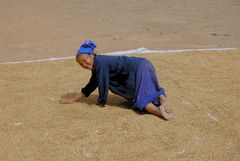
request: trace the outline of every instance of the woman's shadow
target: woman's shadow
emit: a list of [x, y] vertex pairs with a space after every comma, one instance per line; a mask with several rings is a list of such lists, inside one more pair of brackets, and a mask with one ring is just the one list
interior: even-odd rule
[[[132, 110], [138, 114], [142, 115], [146, 113], [135, 109], [134, 110], [133, 103], [129, 101], [128, 101], [125, 99], [112, 93], [109, 93], [108, 98], [108, 102], [107, 104], [111, 106], [116, 106], [120, 108]], [[98, 97], [98, 95], [94, 93], [93, 92], [90, 96], [80, 101], [79, 103], [84, 103], [90, 105], [96, 105]], [[67, 93], [62, 95], [61, 98], [62, 99], [69, 99], [75, 97], [77, 94], [77, 92], [70, 92], [72, 93]]]

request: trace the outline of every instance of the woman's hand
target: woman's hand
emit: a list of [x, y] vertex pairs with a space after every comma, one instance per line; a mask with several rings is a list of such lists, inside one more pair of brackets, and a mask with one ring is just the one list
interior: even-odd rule
[[64, 104], [71, 104], [77, 102], [79, 102], [86, 97], [83, 93], [80, 93], [75, 96], [75, 97], [67, 99], [61, 99], [60, 98], [59, 103]]
[[61, 99], [60, 98], [59, 103], [64, 104], [71, 104], [75, 102], [71, 99]]

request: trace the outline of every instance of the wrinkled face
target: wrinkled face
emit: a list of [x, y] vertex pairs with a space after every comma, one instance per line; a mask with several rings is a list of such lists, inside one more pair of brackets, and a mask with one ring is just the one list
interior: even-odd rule
[[88, 70], [92, 70], [94, 61], [94, 55], [92, 54], [82, 54], [78, 56], [77, 55], [76, 60], [81, 67]]

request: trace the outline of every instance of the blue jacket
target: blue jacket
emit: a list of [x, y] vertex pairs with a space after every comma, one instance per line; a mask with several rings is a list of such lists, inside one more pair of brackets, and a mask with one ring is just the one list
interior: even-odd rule
[[136, 73], [138, 66], [143, 59], [144, 61], [144, 58], [135, 57], [119, 56], [114, 56], [98, 55], [94, 57], [94, 62], [93, 66], [92, 75], [88, 84], [81, 90], [83, 94], [87, 97], [98, 87], [99, 93], [98, 103], [102, 104], [103, 105], [107, 103], [108, 90], [109, 88], [112, 92], [125, 98], [128, 100], [133, 101], [133, 100], [135, 96], [136, 82]]

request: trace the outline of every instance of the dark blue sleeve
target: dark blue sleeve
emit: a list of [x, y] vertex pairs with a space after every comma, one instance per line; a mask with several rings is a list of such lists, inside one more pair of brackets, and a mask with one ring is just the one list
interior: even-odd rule
[[97, 80], [95, 73], [92, 72], [92, 75], [88, 84], [83, 88], [82, 88], [81, 92], [87, 97], [96, 89], [98, 85]]
[[98, 66], [96, 72], [98, 82], [98, 86], [99, 94], [98, 103], [104, 105], [107, 103], [108, 90], [109, 86], [109, 69], [107, 65], [106, 64], [102, 64]]

